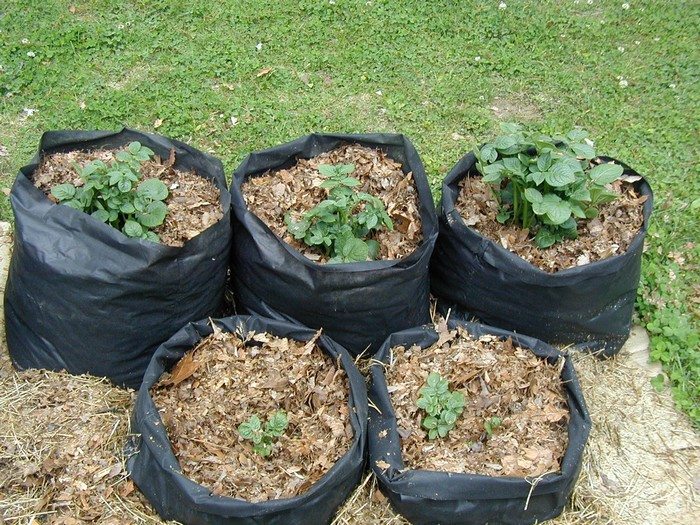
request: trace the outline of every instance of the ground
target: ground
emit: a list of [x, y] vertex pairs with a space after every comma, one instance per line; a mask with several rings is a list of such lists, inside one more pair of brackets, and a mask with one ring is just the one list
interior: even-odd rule
[[[392, 131], [407, 134], [418, 148], [437, 198], [442, 177], [464, 152], [495, 134], [500, 121], [517, 120], [551, 133], [582, 125], [595, 137], [598, 151], [623, 160], [647, 177], [655, 192], [655, 209], [647, 241], [636, 318], [650, 333], [651, 357], [664, 366], [650, 378], [661, 391], [652, 393], [649, 378], [622, 358], [609, 363], [579, 364], [582, 379], [590, 372], [589, 401], [596, 424], [589, 449], [591, 457], [573, 501], [582, 516], [602, 498], [620, 500], [619, 506], [605, 508], [621, 523], [652, 520], [654, 508], [666, 508], [673, 499], [660, 490], [651, 495], [640, 486], [663, 487], [640, 469], [632, 477], [645, 481], [629, 486], [627, 474], [635, 471], [636, 458], [627, 450], [647, 450], [659, 474], [678, 461], [688, 469], [687, 447], [678, 449], [665, 437], [691, 430], [669, 407], [670, 397], [696, 426], [700, 424], [699, 275], [700, 187], [697, 140], [700, 66], [697, 45], [700, 3], [653, 0], [431, 1], [350, 0], [138, 1], [107, 0], [32, 2], [5, 0], [0, 8], [0, 188], [8, 189], [18, 168], [32, 157], [42, 132], [51, 129], [117, 129], [123, 125], [164, 134], [218, 155], [229, 175], [247, 152], [269, 147], [313, 131]], [[622, 400], [635, 399], [640, 393], [662, 406], [652, 420], [622, 418]], [[696, 483], [678, 482], [688, 505], [697, 500]], [[12, 221], [8, 198], [0, 193], [0, 220]], [[626, 386], [608, 395], [594, 384], [605, 385], [614, 379]], [[632, 446], [631, 440], [658, 433], [661, 438]], [[614, 444], [619, 455], [595, 446], [595, 442]], [[624, 413], [638, 414], [634, 406], [624, 406]], [[636, 499], [622, 497], [639, 489]], [[650, 446], [666, 443], [662, 451]]]

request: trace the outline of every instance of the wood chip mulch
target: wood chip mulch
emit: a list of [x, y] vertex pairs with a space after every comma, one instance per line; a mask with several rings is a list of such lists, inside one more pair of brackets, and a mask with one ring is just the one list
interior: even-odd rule
[[499, 211], [499, 206], [493, 195], [490, 185], [483, 183], [479, 177], [465, 177], [460, 183], [460, 193], [455, 206], [467, 225], [481, 234], [543, 270], [551, 273], [568, 268], [579, 266], [624, 253], [640, 230], [643, 223], [643, 204], [648, 197], [637, 195], [632, 184], [624, 181], [617, 181], [611, 185], [611, 189], [621, 195], [618, 199], [600, 207], [598, 217], [588, 221], [579, 220], [578, 239], [566, 239], [546, 249], [540, 249], [534, 244], [533, 237], [527, 230], [514, 225], [499, 224], [496, 218]]
[[276, 171], [270, 171], [258, 177], [251, 178], [243, 184], [242, 191], [249, 209], [255, 214], [277, 235], [309, 259], [324, 264], [327, 260], [320, 250], [306, 246], [303, 242], [296, 240], [288, 233], [284, 218], [289, 211], [294, 220], [299, 220], [303, 214], [327, 198], [327, 192], [319, 186], [324, 180], [317, 170], [320, 164], [355, 164], [356, 170], [350, 175], [360, 180], [361, 184], [355, 189], [380, 197], [394, 223], [394, 231], [383, 230], [373, 236], [381, 245], [379, 259], [399, 259], [412, 253], [422, 241], [422, 233], [419, 200], [411, 172], [406, 174], [402, 171], [400, 163], [390, 158], [381, 150], [350, 144], [308, 159], [299, 159], [297, 163], [289, 168]]
[[[206, 178], [198, 175], [193, 171], [181, 171], [173, 168], [175, 159], [173, 150], [168, 160], [156, 156], [154, 160], [141, 163], [141, 173], [144, 178], [158, 178], [168, 186], [169, 194], [165, 201], [169, 211], [164, 223], [153, 231], [159, 235], [162, 243], [170, 246], [179, 247], [220, 220], [223, 216], [220, 200], [220, 192], [213, 182]], [[82, 181], [73, 166], [73, 162], [82, 167], [91, 161], [100, 159], [106, 163], [112, 162], [118, 150], [96, 150], [88, 152], [76, 151], [48, 155], [43, 158], [33, 175], [33, 181], [36, 187], [42, 190], [52, 201], [56, 202], [50, 192], [52, 187], [58, 184], [69, 182], [77, 186], [82, 185]]]
[[[299, 495], [317, 481], [349, 450], [354, 434], [349, 417], [349, 387], [345, 371], [316, 345], [315, 339], [305, 343], [261, 333], [250, 335], [245, 342], [237, 335], [217, 330], [183, 358], [152, 390], [153, 399], [160, 412], [175, 453], [186, 476], [218, 494], [256, 502]], [[289, 421], [288, 428], [275, 446], [271, 456], [263, 458], [252, 451], [252, 443], [241, 438], [236, 428], [255, 414], [264, 422], [276, 410], [285, 410]]]
[[[399, 346], [392, 349], [392, 360], [386, 371], [387, 382], [401, 437], [403, 458], [406, 468], [500, 476], [538, 476], [545, 473], [558, 471], [568, 442], [567, 426], [569, 414], [565, 391], [562, 387], [560, 376], [563, 359], [554, 366], [535, 356], [530, 350], [516, 347], [511, 340], [501, 340], [493, 336], [484, 336], [474, 341], [464, 329], [451, 332], [443, 321], [438, 325], [439, 339], [434, 345], [422, 350], [417, 346], [406, 348]], [[430, 441], [421, 425], [424, 412], [416, 407], [420, 388], [425, 385], [429, 372], [438, 372], [447, 380], [451, 391], [460, 390], [465, 396], [465, 409], [458, 418], [454, 429], [445, 437]], [[501, 418], [502, 422], [489, 438], [485, 431], [485, 422], [493, 417]]]

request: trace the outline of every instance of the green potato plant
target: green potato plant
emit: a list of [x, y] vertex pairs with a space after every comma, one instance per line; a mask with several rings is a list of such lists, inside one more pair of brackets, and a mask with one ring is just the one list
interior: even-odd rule
[[496, 416], [492, 416], [484, 422], [484, 429], [486, 434], [488, 438], [492, 437], [496, 429], [501, 426], [502, 422], [501, 418]]
[[273, 445], [278, 437], [283, 435], [288, 425], [288, 419], [285, 411], [277, 411], [269, 417], [264, 427], [258, 415], [253, 415], [238, 427], [238, 432], [244, 439], [252, 441], [253, 445], [253, 451], [263, 457], [267, 457], [271, 454]]
[[358, 192], [354, 189], [361, 181], [349, 175], [355, 170], [355, 164], [324, 165], [318, 166], [318, 171], [325, 179], [320, 186], [328, 191], [328, 198], [304, 214], [300, 221], [293, 221], [288, 213], [285, 219], [289, 233], [309, 246], [321, 248], [330, 258], [328, 263], [339, 263], [363, 261], [376, 259], [380, 249], [378, 241], [366, 238], [374, 231], [379, 231], [382, 227], [393, 230], [393, 223], [380, 199], [365, 192]]
[[129, 143], [126, 149], [116, 153], [115, 160], [108, 164], [100, 160], [94, 160], [83, 167], [73, 164], [83, 183], [80, 187], [69, 183], [58, 184], [51, 189], [51, 193], [58, 202], [89, 214], [97, 219], [114, 227], [129, 237], [145, 239], [154, 242], [160, 242], [158, 235], [151, 230], [163, 223], [168, 212], [167, 206], [163, 201], [168, 197], [168, 189], [165, 183], [157, 179], [153, 178], [143, 180], [140, 172], [141, 163], [149, 160], [154, 156], [154, 152], [137, 141]]
[[415, 404], [426, 412], [427, 416], [423, 418], [421, 424], [428, 432], [428, 437], [431, 441], [437, 437], [445, 437], [453, 429], [458, 416], [462, 413], [465, 402], [464, 395], [458, 391], [450, 391], [448, 381], [436, 372], [430, 372], [425, 385], [419, 391], [420, 397]]
[[614, 200], [618, 195], [605, 187], [623, 175], [623, 166], [611, 163], [595, 164], [596, 154], [586, 131], [577, 128], [564, 135], [547, 136], [542, 134], [525, 132], [520, 125], [508, 123], [500, 125], [504, 134], [475, 151], [478, 171], [482, 174], [482, 180], [492, 185], [496, 197], [501, 207], [497, 219], [500, 223], [514, 223], [533, 232], [536, 245], [541, 248], [546, 248], [566, 238], [577, 238], [577, 219], [591, 219], [597, 216], [599, 206]]

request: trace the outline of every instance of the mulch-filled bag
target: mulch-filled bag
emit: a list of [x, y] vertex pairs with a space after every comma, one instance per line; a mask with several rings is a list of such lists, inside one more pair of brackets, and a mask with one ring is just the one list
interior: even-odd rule
[[[269, 525], [320, 525], [329, 523], [336, 510], [360, 482], [365, 462], [367, 419], [367, 397], [364, 379], [346, 350], [326, 336], [322, 335], [317, 342], [326, 354], [339, 361], [348, 378], [349, 389], [350, 421], [355, 436], [350, 448], [323, 477], [302, 494], [296, 497], [253, 503], [229, 497], [213, 495], [209, 489], [192, 481], [183, 475], [160, 416], [150, 394], [151, 387], [157, 383], [162, 374], [170, 369], [203, 338], [214, 332], [209, 321], [200, 321], [186, 326], [158, 348], [149, 366], [138, 394], [133, 416], [133, 431], [141, 436], [127, 447], [127, 453], [136, 450], [127, 463], [130, 476], [163, 518], [174, 519], [186, 524]], [[253, 316], [235, 316], [212, 321], [224, 331], [235, 332], [244, 335], [251, 331], [258, 333], [265, 332], [277, 336], [306, 342], [315, 336], [315, 331], [297, 324]]]
[[[391, 332], [429, 322], [429, 288], [428, 267], [437, 234], [437, 219], [424, 168], [416, 150], [407, 138], [398, 134], [337, 135], [313, 134], [289, 143], [249, 155], [235, 171], [231, 189], [233, 205], [234, 246], [231, 265], [236, 306], [239, 312], [255, 313], [271, 317], [298, 321], [308, 326], [320, 328], [355, 356], [371, 345], [376, 349]], [[289, 167], [299, 158], [310, 158], [347, 143], [354, 143], [383, 150], [393, 159], [402, 163], [404, 172], [412, 172], [419, 199], [423, 241], [410, 255], [400, 259], [341, 264], [319, 264], [305, 257], [277, 236], [247, 206], [240, 187], [245, 181], [268, 171]]]
[[[566, 355], [561, 374], [570, 412], [568, 427], [568, 443], [559, 473], [546, 474], [537, 480], [526, 478], [405, 469], [402, 457], [402, 446], [382, 364], [374, 364], [371, 370], [370, 402], [368, 434], [370, 463], [382, 490], [396, 510], [415, 525], [464, 525], [501, 524], [518, 525], [531, 524], [555, 517], [561, 513], [572, 491], [580, 470], [583, 450], [590, 430], [591, 422], [570, 357]], [[464, 327], [470, 335], [476, 338], [489, 334], [504, 338], [512, 338], [514, 344], [531, 350], [535, 355], [555, 364], [562, 354], [550, 346], [536, 339], [480, 324], [449, 320], [449, 328]], [[407, 348], [416, 345], [424, 349], [435, 343], [440, 337], [431, 325], [411, 329], [391, 335], [374, 357], [378, 361], [388, 363], [391, 348], [400, 345]]]
[[[5, 294], [5, 316], [8, 347], [13, 363], [19, 368], [42, 368], [105, 376], [116, 384], [137, 388], [153, 353], [159, 345], [188, 322], [216, 314], [223, 300], [231, 244], [230, 197], [220, 161], [183, 143], [160, 136], [126, 129], [119, 132], [91, 131], [51, 131], [42, 136], [38, 152], [29, 165], [22, 167], [14, 183], [10, 197], [15, 219], [15, 241]], [[212, 180], [221, 193], [222, 219], [178, 248], [128, 237], [116, 229], [66, 205], [56, 205], [31, 181], [42, 155], [60, 152], [122, 147], [132, 141], [139, 141], [165, 159], [174, 148], [176, 156], [175, 168], [194, 171]]]
[[[452, 316], [468, 320], [476, 318], [488, 324], [536, 337], [551, 344], [574, 345], [578, 349], [609, 355], [617, 353], [629, 335], [637, 289], [640, 277], [643, 246], [652, 206], [652, 190], [643, 177], [634, 183], [637, 193], [648, 197], [643, 206], [644, 224], [626, 252], [592, 263], [551, 273], [543, 271], [467, 226], [455, 206], [460, 191], [459, 184], [464, 177], [478, 176], [474, 154], [470, 153], [461, 159], [444, 180], [439, 223], [440, 232], [431, 263], [431, 291], [438, 299], [439, 310], [444, 314], [451, 308]], [[614, 161], [623, 166], [626, 175], [638, 175], [629, 166], [612, 158], [600, 157], [605, 161]]]

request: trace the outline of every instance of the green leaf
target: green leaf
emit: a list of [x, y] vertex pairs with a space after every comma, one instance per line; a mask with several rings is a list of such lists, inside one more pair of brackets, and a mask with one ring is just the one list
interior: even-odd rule
[[140, 224], [148, 228], [155, 228], [163, 223], [168, 211], [167, 207], [162, 201], [154, 201], [147, 205], [143, 212], [136, 212], [136, 218]]
[[143, 233], [143, 229], [141, 225], [137, 222], [133, 220], [127, 220], [124, 225], [123, 229], [123, 233], [129, 237], [136, 238], [140, 238]]
[[65, 183], [54, 186], [51, 190], [51, 194], [59, 201], [64, 201], [73, 199], [76, 193], [76, 188], [73, 184]]
[[498, 157], [498, 153], [494, 147], [494, 146], [490, 144], [486, 144], [481, 148], [480, 153], [480, 160], [485, 163], [492, 163], [496, 161]]
[[516, 145], [518, 141], [514, 137], [506, 135], [504, 136], [499, 136], [493, 143], [493, 147], [499, 150], [506, 150]]
[[545, 173], [541, 172], [531, 172], [528, 178], [538, 186], [542, 184], [543, 181], [544, 183], [545, 177]]
[[550, 152], [546, 152], [538, 156], [537, 163], [537, 167], [540, 172], [546, 172], [550, 168], [552, 161], [552, 157]]
[[134, 206], [133, 204], [129, 202], [124, 202], [126, 203], [121, 204], [119, 208], [121, 212], [128, 215], [128, 214], [132, 214], [136, 211]]
[[132, 185], [131, 181], [127, 179], [123, 179], [118, 182], [117, 186], [119, 190], [123, 193], [128, 193], [131, 189]]
[[544, 249], [549, 247], [556, 243], [557, 239], [555, 235], [547, 228], [541, 228], [536, 235], [534, 239], [535, 243], [539, 248]]
[[525, 168], [519, 159], [515, 157], [507, 157], [502, 160], [505, 169], [512, 173], [516, 175], [525, 175]]
[[109, 222], [110, 216], [109, 212], [106, 211], [101, 209], [98, 209], [91, 214], [91, 216], [102, 222], [107, 223]]
[[451, 429], [452, 427], [449, 425], [438, 425], [437, 432], [438, 430], [438, 435], [441, 437], [445, 437]]
[[505, 208], [502, 207], [496, 217], [496, 220], [501, 224], [503, 224], [507, 222], [511, 217], [511, 212], [509, 209]]
[[336, 170], [334, 166], [326, 164], [322, 164], [317, 167], [317, 169], [322, 176], [327, 177], [332, 177], [336, 175]]
[[142, 197], [156, 201], [161, 201], [168, 197], [168, 189], [165, 183], [155, 178], [149, 178], [140, 183], [137, 189], [137, 194]]
[[610, 163], [604, 163], [606, 164], [601, 164], [595, 167], [590, 171], [589, 175], [591, 179], [595, 184], [602, 185], [608, 184], [618, 179], [622, 175], [624, 170], [621, 165]]
[[428, 377], [426, 382], [429, 387], [435, 388], [440, 383], [441, 379], [442, 379], [440, 374], [436, 372], [431, 372]]
[[563, 161], [562, 160], [555, 162], [549, 171], [545, 173], [545, 180], [550, 186], [557, 187], [565, 186], [576, 181], [576, 177], [575, 172], [572, 168], [571, 164]]
[[120, 151], [115, 154], [115, 157], [118, 161], [123, 162], [127, 162], [131, 160], [131, 155], [126, 151]]
[[557, 202], [552, 202], [547, 204], [547, 209], [546, 214], [549, 219], [553, 225], [558, 225], [563, 223], [567, 221], [571, 216], [571, 208], [569, 204], [565, 201], [560, 200]]
[[437, 428], [438, 424], [438, 419], [433, 416], [429, 416], [424, 418], [422, 424], [425, 429], [429, 430]]
[[151, 231], [146, 231], [143, 237], [147, 240], [157, 243], [161, 242], [159, 237], [155, 232]]
[[375, 240], [367, 240], [366, 243], [368, 247], [368, 257], [373, 260], [377, 259], [380, 253], [380, 243]]
[[133, 141], [127, 146], [127, 150], [132, 154], [137, 154], [141, 149], [141, 143], [137, 141]]
[[570, 148], [574, 151], [577, 156], [589, 160], [595, 158], [595, 152], [593, 148], [587, 144], [583, 143], [579, 144], [570, 144]]
[[571, 140], [571, 141], [580, 142], [588, 137], [588, 132], [580, 128], [576, 128], [567, 133], [567, 138]]
[[537, 189], [533, 188], [526, 188], [523, 193], [525, 197], [529, 202], [534, 203], [540, 203], [543, 201], [543, 197], [541, 193]]

